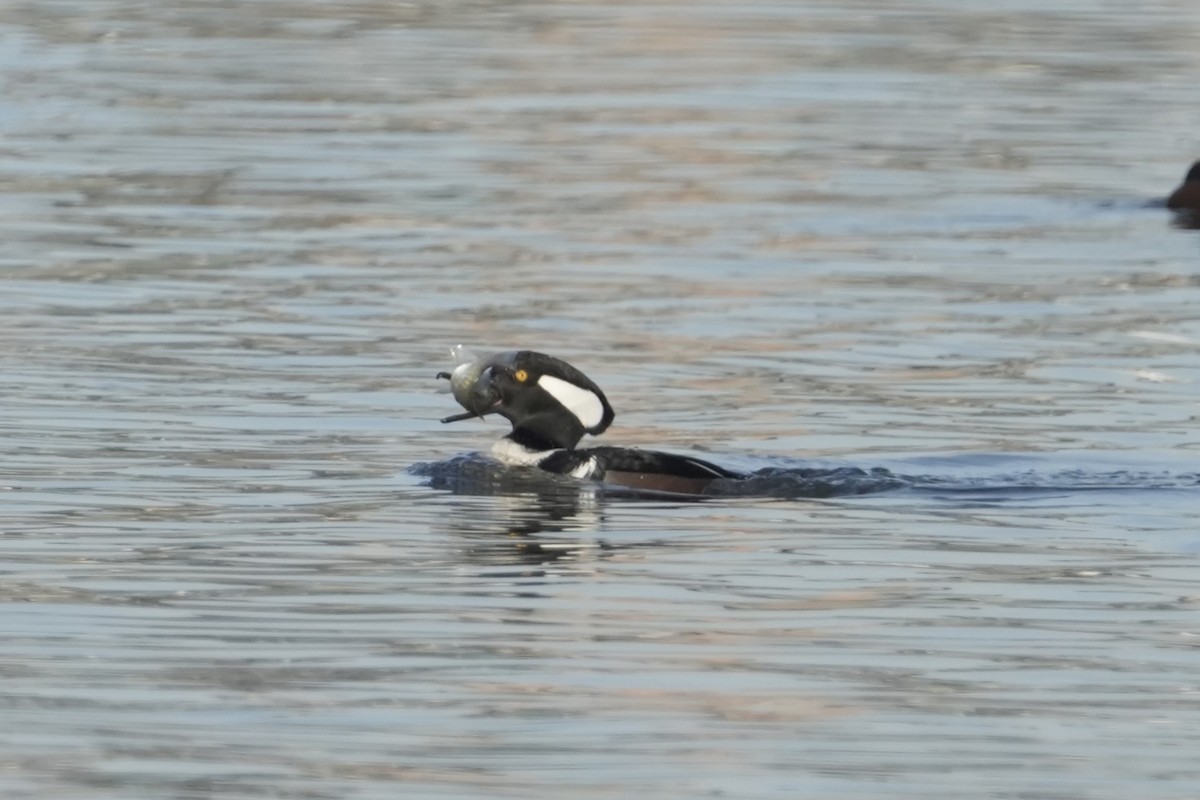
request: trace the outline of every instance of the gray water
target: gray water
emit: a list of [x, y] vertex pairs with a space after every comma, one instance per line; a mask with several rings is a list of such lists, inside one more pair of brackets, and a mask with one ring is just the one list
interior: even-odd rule
[[[0, 427], [0, 795], [6, 799], [395, 798], [1195, 798], [1200, 794], [1199, 237], [1155, 206], [1197, 156], [1200, 8], [1192, 0], [1028, 2], [496, 2], [13, 0], [0, 6], [0, 367], [4, 386]], [[479, 495], [438, 490], [409, 467], [485, 449], [506, 430], [494, 422], [438, 423], [456, 408], [432, 378], [456, 342], [483, 349], [538, 348], [576, 363], [605, 389], [619, 416], [604, 442], [691, 452], [736, 468], [788, 464], [887, 469], [921, 485], [862, 497], [651, 502], [598, 496], [585, 487]]]

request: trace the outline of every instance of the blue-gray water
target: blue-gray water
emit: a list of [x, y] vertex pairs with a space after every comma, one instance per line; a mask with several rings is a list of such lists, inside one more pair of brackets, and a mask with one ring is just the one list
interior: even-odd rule
[[[1200, 238], [1155, 206], [1199, 155], [1200, 7], [1190, 0], [1135, 3], [832, 2], [428, 2], [33, 0], [0, 5], [0, 525], [0, 795], [9, 800], [520, 798], [1010, 798], [1194, 800], [1200, 781], [1200, 434]], [[505, 430], [494, 422], [438, 423], [456, 408], [432, 378], [459, 341], [483, 350], [534, 347], [573, 361], [604, 387], [619, 416], [604, 441], [696, 453], [733, 466], [883, 467], [920, 484], [864, 497], [641, 502], [566, 488], [454, 495], [406, 469], [485, 448]]]

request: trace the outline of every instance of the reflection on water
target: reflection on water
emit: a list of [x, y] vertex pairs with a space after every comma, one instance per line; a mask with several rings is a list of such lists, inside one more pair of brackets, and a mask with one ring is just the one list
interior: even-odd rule
[[[565, 3], [49, 0], [0, 4], [0, 362], [6, 384], [0, 426], [0, 501], [3, 505], [0, 792], [5, 798], [699, 797], [1191, 798], [1198, 775], [1196, 387], [1200, 379], [1200, 239], [1162, 206], [1193, 152], [1199, 13], [1194, 2], [1021, 4], [832, 2]], [[447, 430], [432, 376], [454, 343], [552, 351], [596, 378], [619, 413], [607, 443], [696, 452], [732, 467], [905, 482], [878, 493], [827, 491], [683, 501], [606, 496], [572, 483], [493, 475], [485, 492], [405, 471], [486, 449], [505, 430], [482, 421]]]

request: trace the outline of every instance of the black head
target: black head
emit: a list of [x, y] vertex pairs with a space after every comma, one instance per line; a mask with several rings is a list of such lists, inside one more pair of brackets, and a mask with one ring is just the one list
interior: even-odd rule
[[1187, 173], [1184, 180], [1185, 183], [1200, 183], [1200, 161], [1196, 161], [1191, 167]]
[[562, 360], [535, 351], [510, 351], [460, 364], [451, 374], [439, 373], [439, 377], [449, 378], [455, 398], [468, 412], [443, 419], [448, 422], [494, 413], [502, 415], [512, 423], [513, 430], [509, 437], [521, 444], [538, 450], [562, 448], [573, 449], [585, 434], [598, 435], [606, 430], [614, 419], [614, 412], [600, 388], [580, 371]]

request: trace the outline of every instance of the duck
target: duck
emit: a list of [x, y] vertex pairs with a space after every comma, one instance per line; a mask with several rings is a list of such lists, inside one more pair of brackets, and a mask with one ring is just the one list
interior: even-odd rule
[[460, 347], [453, 351], [461, 360], [452, 372], [438, 372], [436, 378], [450, 381], [450, 391], [465, 411], [441, 419], [445, 424], [497, 414], [511, 422], [512, 430], [491, 447], [491, 456], [505, 465], [530, 468], [650, 494], [701, 495], [717, 481], [744, 478], [748, 475], [696, 457], [636, 448], [609, 446], [579, 446], [585, 436], [600, 436], [612, 425], [616, 414], [601, 388], [577, 368], [559, 358], [531, 350], [508, 351], [466, 360]]

